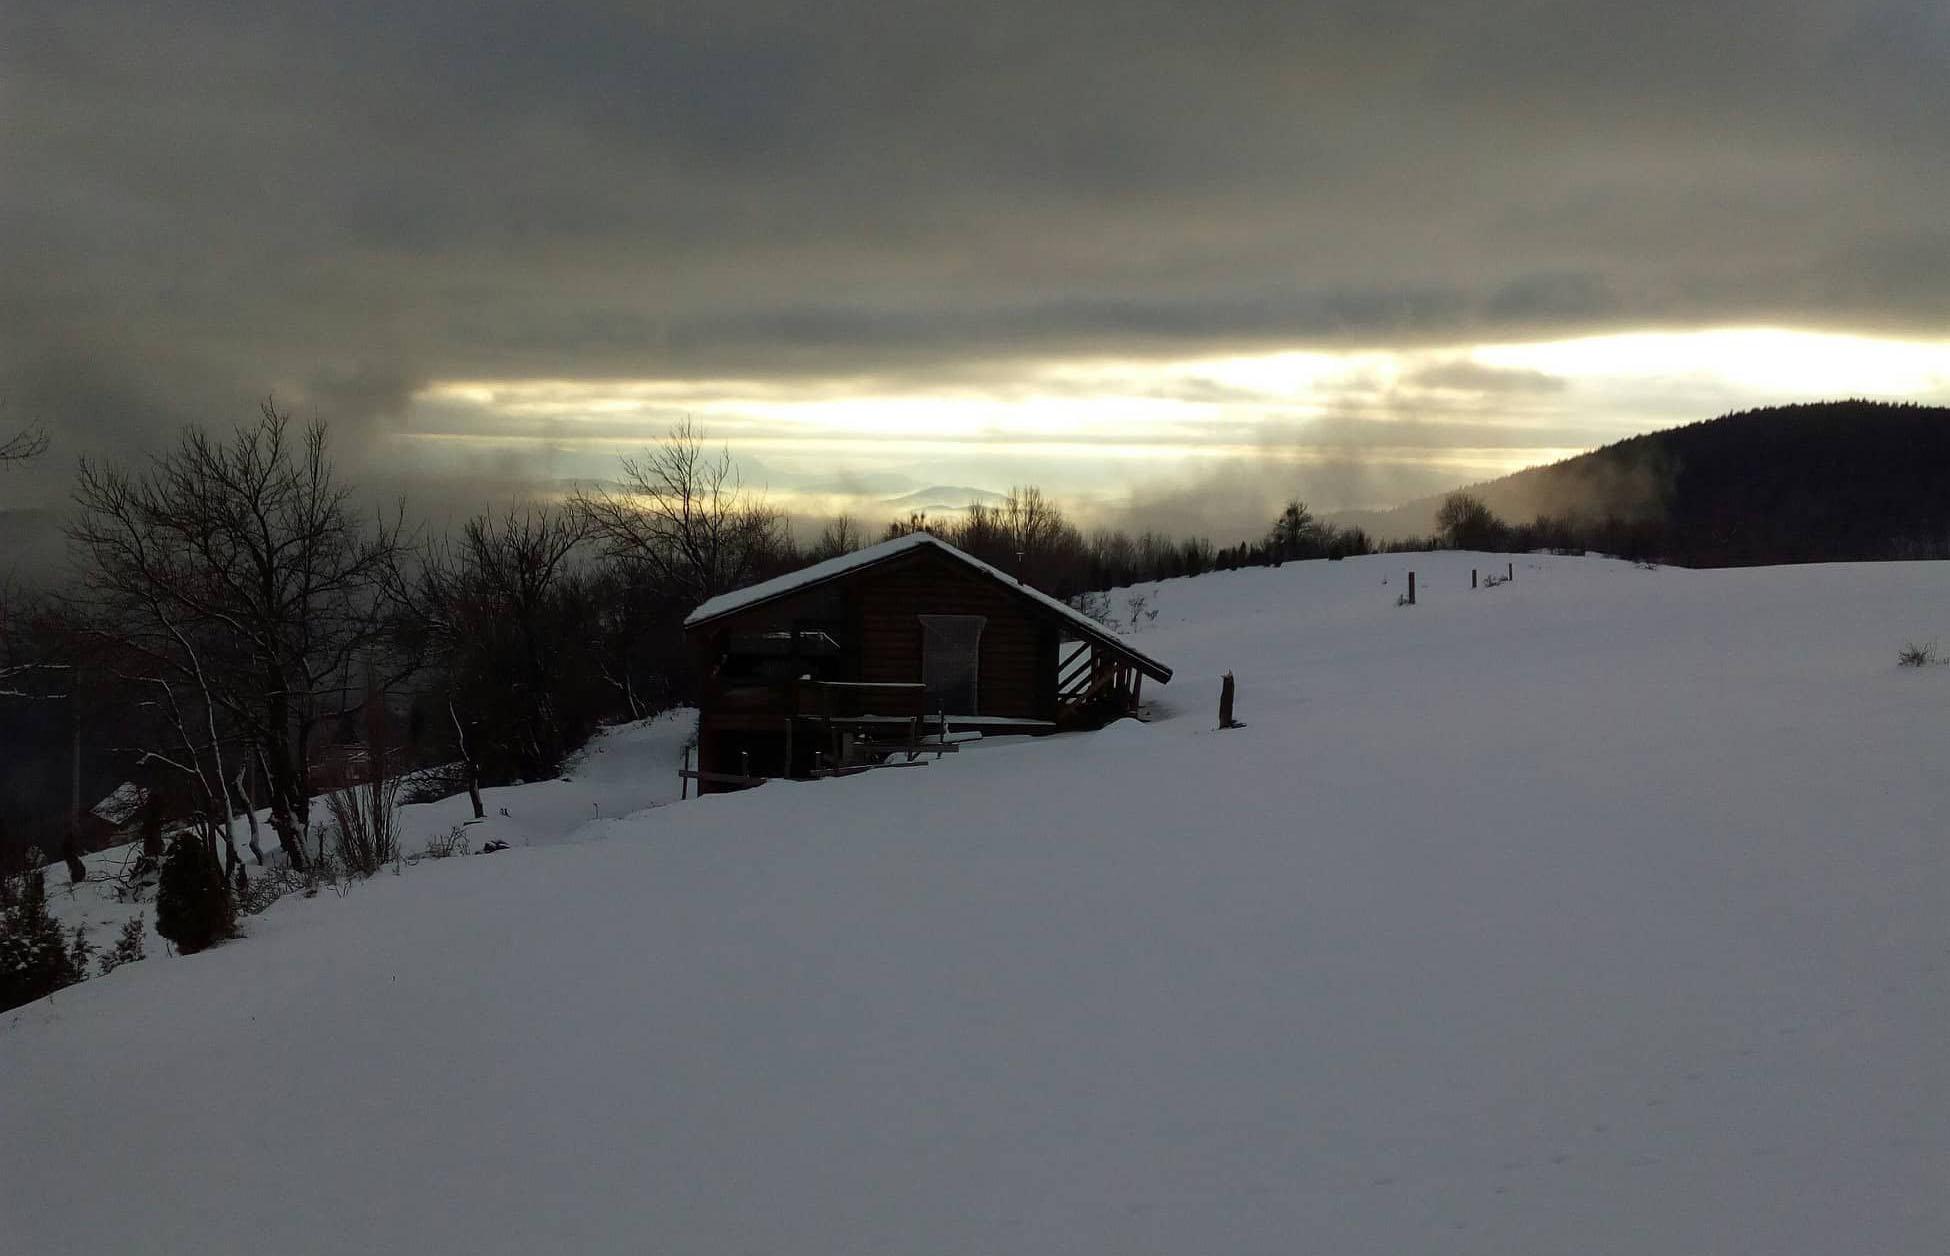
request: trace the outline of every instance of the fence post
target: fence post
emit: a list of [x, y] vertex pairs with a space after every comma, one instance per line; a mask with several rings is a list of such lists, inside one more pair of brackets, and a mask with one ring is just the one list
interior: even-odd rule
[[1412, 571], [1408, 573], [1408, 605], [1416, 605], [1416, 574]]
[[1474, 589], [1478, 588], [1478, 569], [1472, 569], [1471, 577], [1472, 581], [1471, 587]]
[[1506, 580], [1513, 580], [1514, 572], [1514, 568], [1513, 561], [1506, 563]]
[[1235, 689], [1234, 675], [1229, 671], [1223, 675], [1220, 700], [1219, 725], [1220, 729], [1228, 729], [1236, 726], [1233, 716]]

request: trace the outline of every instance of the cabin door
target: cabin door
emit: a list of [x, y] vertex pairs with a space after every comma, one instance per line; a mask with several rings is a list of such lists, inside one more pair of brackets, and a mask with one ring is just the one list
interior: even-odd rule
[[976, 615], [920, 615], [923, 633], [923, 679], [926, 689], [926, 710], [928, 714], [972, 715], [978, 713], [977, 698], [980, 640], [987, 617]]

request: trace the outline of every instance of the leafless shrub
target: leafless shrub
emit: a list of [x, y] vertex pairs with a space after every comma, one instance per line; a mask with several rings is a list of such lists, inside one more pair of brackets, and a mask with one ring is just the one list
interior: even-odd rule
[[318, 882], [318, 874], [314, 871], [297, 872], [283, 865], [266, 869], [235, 891], [239, 915], [251, 916], [260, 914], [281, 898], [293, 893], [303, 893], [307, 896], [315, 895]]
[[1939, 660], [1936, 641], [1919, 644], [1914, 642], [1906, 643], [1899, 653], [1898, 662], [1901, 667], [1920, 668], [1936, 664]]
[[465, 856], [470, 853], [470, 844], [465, 834], [465, 825], [454, 825], [446, 836], [430, 838], [421, 852], [406, 856], [405, 863], [414, 865], [423, 860], [434, 860]]
[[470, 777], [467, 765], [462, 760], [448, 763], [427, 766], [402, 776], [399, 800], [403, 806], [437, 802], [466, 791]]
[[1108, 594], [1095, 591], [1086, 591], [1075, 595], [1069, 601], [1070, 606], [1098, 624], [1108, 628], [1112, 626], [1110, 600]]
[[397, 782], [376, 778], [370, 783], [331, 792], [326, 799], [335, 856], [346, 869], [368, 877], [400, 856], [397, 822]]

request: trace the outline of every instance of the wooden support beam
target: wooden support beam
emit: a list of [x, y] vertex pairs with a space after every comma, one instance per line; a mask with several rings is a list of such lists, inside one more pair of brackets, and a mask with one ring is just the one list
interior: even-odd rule
[[687, 780], [695, 780], [703, 783], [749, 785], [761, 785], [771, 778], [689, 769], [680, 770], [680, 776]]
[[827, 779], [886, 769], [928, 766], [930, 761], [925, 759], [918, 759], [913, 761], [901, 761], [877, 764], [864, 764], [844, 766], [813, 772], [814, 779]]

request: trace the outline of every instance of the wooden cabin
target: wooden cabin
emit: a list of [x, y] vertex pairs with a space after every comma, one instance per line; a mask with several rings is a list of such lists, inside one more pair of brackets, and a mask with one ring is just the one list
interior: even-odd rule
[[701, 675], [698, 777], [700, 791], [737, 788], [773, 777], [804, 779], [861, 770], [905, 749], [908, 763], [924, 748], [940, 754], [971, 734], [1036, 734], [1096, 726], [1138, 710], [1144, 678], [1166, 684], [1173, 672], [1091, 618], [927, 533], [913, 533], [706, 602], [689, 616], [684, 627]]

